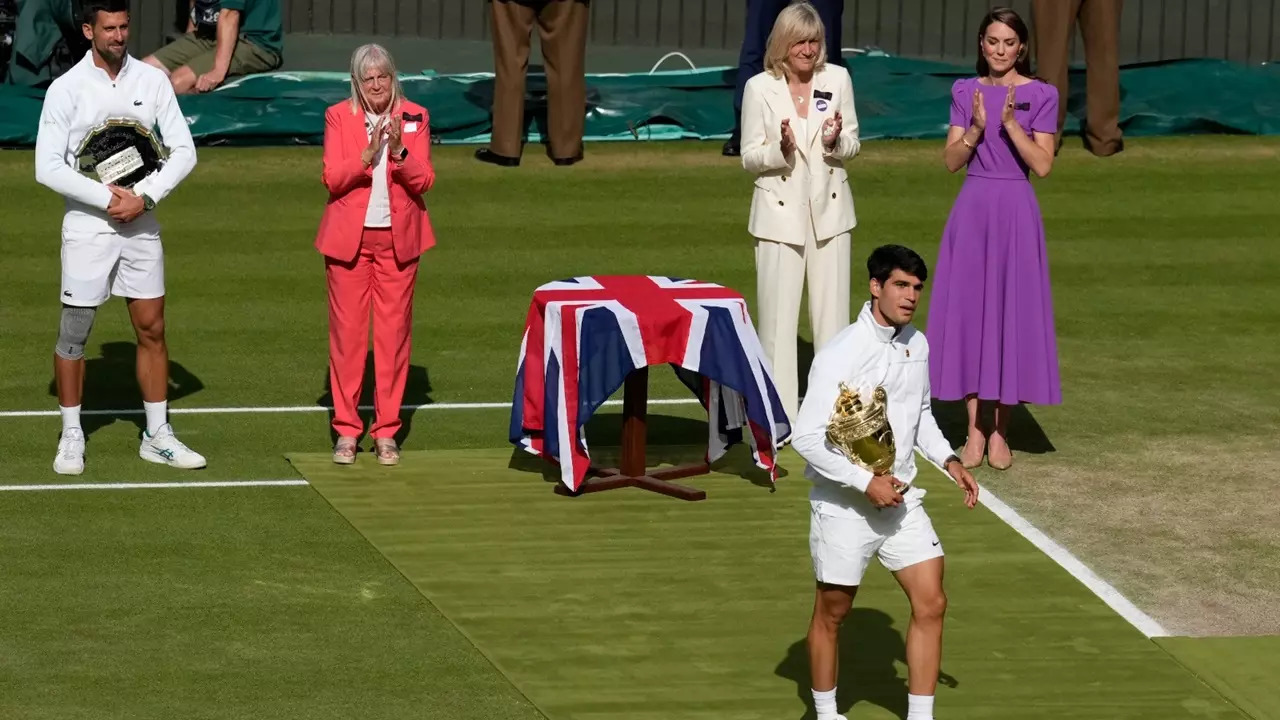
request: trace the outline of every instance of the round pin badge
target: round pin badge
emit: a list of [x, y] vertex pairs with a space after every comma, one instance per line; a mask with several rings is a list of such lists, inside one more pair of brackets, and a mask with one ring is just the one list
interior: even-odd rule
[[823, 112], [827, 109], [828, 105], [827, 101], [824, 99], [818, 99], [815, 104], [816, 109], [821, 112]]

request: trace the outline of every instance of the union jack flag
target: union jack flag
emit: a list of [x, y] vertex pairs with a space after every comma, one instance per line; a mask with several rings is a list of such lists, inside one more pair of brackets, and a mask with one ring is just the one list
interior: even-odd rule
[[655, 364], [671, 364], [709, 414], [708, 462], [715, 462], [735, 443], [747, 441], [757, 466], [767, 470], [776, 481], [775, 450], [791, 432], [743, 296], [718, 284], [661, 276], [583, 276], [544, 284], [534, 292], [520, 349], [510, 424], [510, 442], [560, 465], [562, 483], [576, 492], [591, 466], [584, 429], [589, 418], [618, 389], [633, 370]]

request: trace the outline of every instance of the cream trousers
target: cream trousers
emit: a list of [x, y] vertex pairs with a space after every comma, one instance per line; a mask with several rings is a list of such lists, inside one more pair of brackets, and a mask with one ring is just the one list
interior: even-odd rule
[[807, 276], [809, 312], [815, 352], [850, 323], [850, 283], [851, 235], [847, 232], [819, 242], [809, 225], [803, 246], [757, 239], [755, 253], [757, 274], [756, 317], [759, 338], [772, 369], [774, 382], [782, 404], [793, 425], [799, 410], [798, 325], [803, 288]]

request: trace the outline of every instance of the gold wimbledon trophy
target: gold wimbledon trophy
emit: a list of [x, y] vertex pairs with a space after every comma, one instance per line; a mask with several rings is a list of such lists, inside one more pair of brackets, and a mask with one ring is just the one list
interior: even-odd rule
[[896, 455], [896, 446], [892, 430], [887, 419], [887, 394], [883, 387], [876, 387], [872, 394], [870, 404], [864, 403], [858, 392], [851, 389], [842, 381], [826, 433], [827, 439], [851, 461], [876, 475], [886, 475], [891, 471]]

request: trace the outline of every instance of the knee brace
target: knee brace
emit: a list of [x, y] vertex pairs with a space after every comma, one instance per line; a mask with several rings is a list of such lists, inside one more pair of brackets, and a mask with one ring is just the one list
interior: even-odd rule
[[90, 307], [79, 307], [63, 306], [61, 314], [59, 333], [55, 348], [55, 352], [59, 357], [70, 360], [77, 360], [84, 358], [84, 350], [96, 313], [96, 308]]

